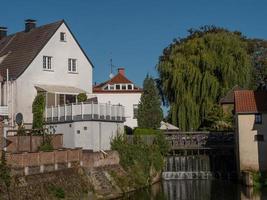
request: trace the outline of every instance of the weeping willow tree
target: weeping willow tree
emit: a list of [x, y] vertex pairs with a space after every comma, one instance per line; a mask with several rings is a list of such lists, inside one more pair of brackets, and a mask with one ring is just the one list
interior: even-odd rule
[[189, 36], [183, 39], [176, 40], [165, 49], [164, 48], [163, 54], [160, 58], [157, 67], [159, 74], [159, 85], [165, 98], [169, 104], [170, 108], [171, 123], [179, 126], [181, 130], [196, 130], [201, 126], [211, 109], [217, 104], [219, 99], [230, 89], [235, 85], [245, 88], [250, 84], [251, 64], [250, 57], [247, 52], [247, 43], [244, 37], [238, 32], [232, 32], [219, 28], [206, 26], [196, 30], [189, 30]]

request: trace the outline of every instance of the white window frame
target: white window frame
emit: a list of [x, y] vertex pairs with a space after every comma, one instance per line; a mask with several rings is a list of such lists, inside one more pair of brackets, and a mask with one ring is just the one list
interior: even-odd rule
[[115, 89], [114, 85], [109, 85], [109, 90], [114, 90]]
[[77, 71], [77, 59], [71, 58], [69, 58], [68, 61], [68, 72], [71, 73], [77, 73], [78, 69]]
[[52, 68], [52, 56], [43, 56], [43, 70], [50, 71], [54, 70]]
[[[66, 33], [64, 32], [60, 32], [60, 41], [62, 42], [66, 42]], [[63, 36], [63, 41], [62, 38], [62, 34]]]

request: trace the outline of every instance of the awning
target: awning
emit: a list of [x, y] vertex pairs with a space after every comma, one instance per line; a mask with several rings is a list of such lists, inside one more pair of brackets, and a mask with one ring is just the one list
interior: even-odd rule
[[85, 93], [87, 92], [83, 90], [75, 87], [69, 86], [50, 85], [35, 85], [35, 86], [38, 91], [42, 91], [50, 93], [59, 94], [67, 94], [76, 95], [80, 93]]

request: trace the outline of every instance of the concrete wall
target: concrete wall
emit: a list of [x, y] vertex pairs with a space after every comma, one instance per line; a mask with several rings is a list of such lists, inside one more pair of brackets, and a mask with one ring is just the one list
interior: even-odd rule
[[[30, 65], [25, 71], [10, 87], [9, 91], [13, 90], [13, 94], [14, 95], [10, 94], [10, 99], [13, 95], [13, 105], [9, 104], [10, 114], [10, 118], [12, 109], [12, 113], [21, 112], [24, 116], [24, 122], [32, 122], [32, 103], [37, 93], [35, 86], [37, 84], [54, 85], [71, 86], [79, 88], [84, 90], [88, 93], [92, 93], [92, 67], [80, 49], [79, 45], [75, 41], [71, 34], [68, 30], [65, 24], [62, 24], [56, 32]], [[68, 73], [68, 58], [72, 58], [77, 59], [77, 73]], [[43, 56], [52, 56], [52, 70], [43, 70]], [[66, 32], [66, 42], [60, 42], [60, 32]]]
[[137, 119], [134, 118], [133, 107], [134, 104], [138, 105], [141, 97], [141, 93], [95, 93], [98, 99], [98, 102], [103, 103], [120, 104], [124, 106], [125, 108], [125, 113], [126, 121], [124, 124], [132, 128], [137, 127]]
[[[245, 171], [267, 171], [267, 159], [266, 155], [267, 149], [267, 142], [266, 144], [267, 136], [267, 114], [262, 114], [262, 124], [254, 124], [255, 118], [255, 114], [238, 114], [237, 117], [237, 135], [236, 133], [237, 139], [237, 151], [238, 161], [239, 161], [238, 165], [240, 172]], [[258, 134], [264, 135], [264, 141], [255, 141], [254, 136]]]
[[[33, 152], [37, 151], [39, 146], [41, 145], [43, 141], [43, 137], [41, 136], [7, 136], [7, 139], [12, 142], [7, 148], [7, 151], [10, 152]], [[63, 135], [61, 134], [56, 134], [51, 136], [52, 138], [52, 144], [54, 149], [59, 149], [63, 147]]]
[[119, 123], [102, 121], [75, 121], [77, 122], [65, 123], [58, 123], [54, 125], [56, 133], [63, 133], [63, 146], [68, 148], [72, 148], [81, 147], [86, 150], [91, 150], [95, 151], [104, 150], [110, 150], [110, 144], [111, 138], [116, 136], [119, 133], [123, 133], [123, 123]]

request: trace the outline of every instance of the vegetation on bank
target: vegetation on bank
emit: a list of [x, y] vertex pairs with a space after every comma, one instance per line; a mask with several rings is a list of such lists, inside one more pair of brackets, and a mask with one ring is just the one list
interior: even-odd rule
[[152, 144], [148, 144], [143, 141], [140, 135], [133, 136], [133, 140], [131, 142], [127, 140], [127, 136], [120, 135], [116, 137], [112, 140], [111, 145], [112, 150], [118, 151], [120, 158], [120, 163], [122, 167], [126, 170], [129, 175], [127, 179], [119, 180], [117, 181], [123, 183], [124, 187], [130, 187], [139, 188], [144, 187], [150, 185], [153, 178], [160, 173], [164, 166], [164, 155], [166, 155], [169, 149], [168, 144], [164, 137], [161, 133], [158, 133], [153, 136], [155, 136], [154, 142]]

